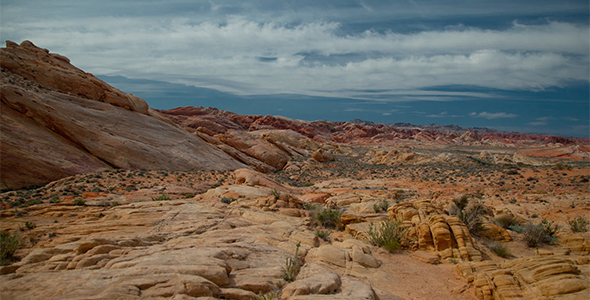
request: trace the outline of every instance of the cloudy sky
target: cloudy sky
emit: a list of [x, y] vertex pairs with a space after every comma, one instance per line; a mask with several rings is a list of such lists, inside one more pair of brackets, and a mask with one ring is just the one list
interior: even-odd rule
[[384, 123], [407, 122], [417, 124], [454, 124], [466, 127], [487, 127], [505, 130], [588, 137], [589, 133], [589, 2], [564, 0], [509, 1], [471, 0], [388, 0], [302, 0], [296, 1], [274, 0], [233, 1], [209, 0], [100, 0], [1, 0], [1, 39], [18, 42], [30, 40], [39, 46], [69, 57], [74, 65], [97, 76], [122, 90], [142, 97], [154, 108], [171, 108], [181, 106], [211, 106], [240, 113], [282, 115], [298, 119], [344, 121], [357, 118]]

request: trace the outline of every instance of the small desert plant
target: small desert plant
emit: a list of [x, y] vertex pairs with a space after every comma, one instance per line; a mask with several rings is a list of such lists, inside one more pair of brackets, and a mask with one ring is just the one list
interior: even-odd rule
[[232, 197], [223, 197], [221, 200], [222, 203], [229, 204], [235, 201], [236, 201], [236, 199]]
[[394, 222], [388, 220], [380, 223], [378, 227], [377, 227], [372, 223], [369, 224], [369, 229], [366, 233], [369, 240], [373, 245], [377, 246], [382, 247], [391, 253], [400, 248], [403, 240], [403, 236], [405, 231], [405, 228], [400, 227], [401, 222]]
[[495, 243], [489, 246], [490, 251], [491, 250], [497, 255], [503, 258], [508, 258], [512, 256], [508, 249], [506, 245], [502, 243]]
[[299, 271], [299, 258], [298, 254], [300, 246], [300, 242], [296, 244], [296, 249], [294, 255], [287, 258], [285, 262], [285, 266], [283, 268], [283, 279], [288, 282], [290, 282], [294, 281], [294, 280], [297, 275]]
[[558, 239], [555, 236], [559, 230], [559, 226], [555, 224], [554, 225], [554, 221], [548, 221], [547, 219], [543, 219], [540, 225], [542, 226], [544, 234], [545, 234], [544, 242], [549, 243], [553, 243]]
[[18, 250], [22, 243], [21, 238], [17, 235], [12, 235], [8, 232], [3, 230], [4, 231], [0, 231], [0, 265], [8, 265], [14, 258], [14, 253]]
[[274, 300], [279, 299], [276, 291], [273, 291], [266, 294], [263, 294], [262, 291], [260, 291], [258, 297], [257, 295], [257, 300]]
[[50, 198], [49, 203], [56, 204], [56, 203], [60, 203], [61, 201], [57, 195], [52, 195]]
[[467, 195], [465, 195], [458, 199], [453, 200], [453, 202], [457, 207], [460, 211], [463, 211], [467, 206], [469, 202], [469, 199]]
[[504, 229], [508, 229], [512, 226], [521, 224], [521, 221], [513, 215], [508, 214], [504, 214], [496, 218], [495, 219], [496, 224], [504, 228]]
[[325, 230], [318, 228], [320, 229], [316, 229], [316, 236], [324, 240], [329, 242], [330, 240], [329, 236], [331, 235], [332, 231], [330, 230]]
[[574, 219], [568, 219], [568, 221], [567, 221], [570, 227], [570, 229], [574, 232], [587, 232], [588, 230], [588, 224], [589, 222], [585, 219], [581, 217]]
[[522, 233], [524, 229], [525, 228], [521, 225], [512, 225], [508, 227], [510, 228], [509, 229], [513, 231], [518, 233]]
[[305, 202], [307, 203], [304, 203], [304, 209], [309, 211], [318, 210], [319, 210], [319, 206], [315, 204], [309, 203]]
[[281, 194], [280, 191], [279, 191], [275, 189], [274, 188], [271, 192], [271, 193], [275, 198], [275, 200], [278, 200], [279, 199]]
[[321, 225], [326, 228], [334, 228], [338, 230], [340, 230], [343, 226], [340, 219], [341, 215], [340, 211], [336, 209], [324, 209], [317, 214], [317, 218]]
[[375, 203], [373, 206], [375, 212], [386, 211], [389, 207], [389, 202], [386, 200], [381, 201], [383, 202]]
[[458, 200], [454, 200], [449, 210], [449, 214], [455, 215], [460, 218], [462, 222], [466, 225], [471, 234], [477, 235], [483, 228], [482, 217], [487, 212], [487, 208], [483, 205], [479, 203], [469, 203], [468, 196], [463, 196]]
[[36, 224], [34, 222], [30, 221], [26, 221], [25, 223], [25, 227], [27, 230], [31, 230], [35, 228], [36, 228]]
[[79, 206], [86, 206], [86, 204], [84, 200], [80, 199], [75, 199], [74, 201], [74, 205]]
[[168, 195], [164, 194], [161, 195], [157, 197], [152, 197], [152, 201], [163, 201], [172, 200]]
[[529, 223], [524, 226], [523, 232], [524, 236], [524, 239], [528, 247], [537, 247], [542, 243], [543, 243], [546, 238], [543, 228], [540, 224], [537, 224]]

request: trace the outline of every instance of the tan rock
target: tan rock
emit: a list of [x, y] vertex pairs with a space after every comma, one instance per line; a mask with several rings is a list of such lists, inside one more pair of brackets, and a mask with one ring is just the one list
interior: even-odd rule
[[403, 202], [393, 206], [388, 209], [388, 215], [391, 220], [401, 222], [401, 226], [407, 227], [406, 235], [409, 240], [417, 242], [417, 248], [421, 250], [436, 251], [442, 259], [461, 259], [467, 261], [481, 261], [482, 257], [480, 252], [475, 248], [470, 234], [468, 229], [458, 217], [448, 215], [444, 212], [435, 206], [428, 200], [420, 200], [411, 202]]
[[313, 263], [312, 264], [308, 264], [303, 267], [297, 277], [297, 280], [285, 286], [281, 293], [281, 299], [292, 299], [294, 296], [316, 294], [333, 294], [337, 292], [341, 285], [340, 276], [336, 273]]
[[348, 251], [342, 248], [330, 245], [321, 245], [317, 250], [316, 254], [318, 260], [327, 263], [343, 268], [347, 268], [347, 261], [351, 261], [349, 256]]
[[247, 169], [239, 169], [234, 172], [236, 180], [236, 184], [244, 184], [250, 186], [261, 186], [276, 190], [285, 193], [292, 193], [297, 192], [296, 188], [283, 185], [271, 179], [263, 174], [262, 173]]
[[282, 169], [290, 159], [288, 154], [276, 147], [272, 143], [258, 139], [246, 132], [242, 132], [231, 130], [223, 134], [218, 135], [219, 140], [224, 143], [244, 153], [249, 156], [253, 157], [277, 169]]
[[467, 279], [473, 278], [473, 284], [476, 289], [476, 293], [480, 299], [509, 299], [513, 298], [526, 299], [542, 299], [555, 297], [555, 299], [582, 299], [590, 294], [590, 283], [587, 276], [579, 272], [579, 266], [566, 257], [549, 256], [551, 257], [536, 256], [508, 261], [502, 264], [490, 262], [466, 263], [459, 265], [459, 269]]
[[335, 156], [329, 151], [322, 149], [318, 149], [312, 153], [312, 157], [316, 160], [320, 162], [329, 162], [335, 160]]

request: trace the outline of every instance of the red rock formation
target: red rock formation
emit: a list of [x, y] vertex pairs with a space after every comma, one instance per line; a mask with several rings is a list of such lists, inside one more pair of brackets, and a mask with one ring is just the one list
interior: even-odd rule
[[208, 169], [223, 170], [239, 168], [245, 166], [215, 147], [181, 129], [166, 122], [156, 112], [150, 111], [144, 101], [131, 95], [125, 94], [71, 65], [66, 58], [36, 47], [31, 42], [24, 42], [20, 45], [7, 41], [8, 47], [0, 49], [0, 65], [2, 69], [1, 98], [2, 102], [1, 153], [0, 171], [2, 175], [0, 185], [2, 189], [44, 184], [62, 177], [112, 168], [185, 170], [190, 169]]

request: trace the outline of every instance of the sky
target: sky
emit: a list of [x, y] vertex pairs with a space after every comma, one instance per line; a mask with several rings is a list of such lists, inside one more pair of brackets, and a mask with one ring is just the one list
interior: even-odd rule
[[465, 127], [485, 127], [508, 131], [530, 132], [580, 137], [590, 137], [589, 1], [564, 0], [509, 1], [475, 0], [388, 0], [302, 0], [296, 1], [274, 0], [191, 0], [115, 0], [0, 0], [0, 35], [2, 40], [20, 41], [29, 40], [39, 46], [68, 57], [74, 65], [97, 76], [117, 88], [145, 99], [152, 108], [167, 109], [182, 106], [209, 106], [244, 114], [278, 115], [305, 120], [347, 121], [357, 119], [383, 123], [453, 124]]

